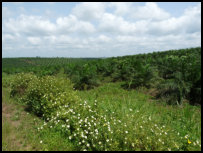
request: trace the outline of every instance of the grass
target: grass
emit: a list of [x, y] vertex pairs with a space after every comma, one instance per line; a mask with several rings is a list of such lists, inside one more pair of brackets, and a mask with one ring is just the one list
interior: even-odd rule
[[[47, 129], [40, 132], [36, 129], [45, 122], [41, 119], [35, 116], [35, 115], [25, 111], [25, 106], [16, 102], [13, 98], [9, 98], [9, 88], [3, 88], [2, 99], [2, 105], [3, 105], [2, 109], [6, 107], [6, 115], [4, 111], [1, 113], [3, 114], [2, 121], [2, 151], [26, 151], [24, 150], [33, 151], [54, 150], [58, 151], [63, 150], [74, 150], [72, 144], [62, 137], [61, 134], [53, 130]], [[39, 142], [42, 141], [42, 143]]]
[[6, 118], [2, 118], [2, 126], [3, 124], [2, 131], [2, 151], [10, 150], [14, 150], [17, 148], [13, 148], [16, 146], [12, 146], [9, 142], [10, 142], [10, 137], [7, 137], [12, 135], [11, 131], [12, 133], [12, 130], [9, 123], [4, 119]]
[[[181, 106], [166, 105], [165, 103], [153, 100], [151, 96], [144, 94], [142, 89], [140, 90], [134, 90], [126, 91], [120, 87], [122, 82], [118, 83], [108, 83], [103, 86], [97, 88], [92, 90], [86, 91], [79, 91], [79, 94], [82, 100], [86, 100], [90, 102], [88, 103], [92, 105], [95, 99], [99, 102], [99, 106], [103, 114], [111, 115], [113, 113], [118, 114], [122, 121], [127, 121], [129, 129], [134, 129], [134, 125], [145, 127], [156, 127], [154, 126], [160, 127], [164, 126], [168, 128], [166, 131], [172, 135], [170, 142], [176, 141], [180, 143], [184, 148], [177, 147], [172, 149], [177, 150], [200, 150], [201, 147], [197, 145], [196, 140], [197, 142], [201, 141], [201, 108], [197, 106], [192, 106], [187, 103]], [[145, 128], [142, 136], [147, 137], [151, 137], [149, 129]], [[187, 139], [192, 140], [193, 146], [187, 144]], [[151, 121], [147, 120], [147, 124], [143, 123], [143, 120], [150, 117]], [[175, 146], [178, 144], [172, 144], [168, 147], [169, 151], [171, 146]], [[141, 132], [139, 129], [133, 131]], [[161, 142], [167, 142], [168, 140], [164, 140]], [[167, 139], [167, 136], [162, 139]], [[157, 134], [155, 138], [158, 138]], [[137, 139], [142, 139], [141, 137]], [[184, 138], [188, 136], [188, 138]]]
[[[84, 91], [77, 91], [77, 94], [80, 98], [82, 104], [85, 100], [88, 105], [97, 110], [101, 121], [103, 121], [102, 115], [105, 117], [106, 121], [98, 126], [97, 127], [99, 131], [103, 131], [104, 136], [98, 135], [101, 139], [103, 144], [96, 147], [96, 150], [117, 150], [178, 150], [201, 150], [201, 108], [197, 106], [192, 106], [186, 103], [181, 106], [166, 105], [165, 103], [152, 99], [151, 96], [144, 94], [143, 89], [137, 90], [124, 90], [121, 86], [122, 82], [115, 83], [107, 83], [95, 89]], [[9, 88], [4, 87], [2, 97], [3, 105], [8, 106], [8, 112], [10, 115], [10, 120], [3, 115], [2, 138], [2, 150], [50, 150], [48, 151], [57, 150], [59, 151], [64, 150], [69, 151], [84, 150], [83, 145], [78, 145], [79, 141], [77, 139], [71, 142], [65, 134], [56, 128], [48, 128], [44, 127], [42, 131], [37, 129], [44, 126], [41, 126], [46, 123], [41, 119], [32, 114], [25, 111], [25, 106], [19, 103], [15, 100], [9, 98]], [[104, 130], [108, 121], [111, 126], [111, 128], [114, 133], [107, 135], [104, 134], [109, 132]], [[78, 111], [76, 106], [76, 114], [80, 113], [84, 117], [91, 116], [91, 112], [82, 113]], [[105, 141], [112, 139], [113, 146], [109, 146], [110, 143], [105, 143]], [[90, 145], [99, 143], [96, 140]], [[15, 122], [19, 123], [16, 128], [14, 124]], [[95, 100], [97, 101], [97, 105], [95, 107]]]

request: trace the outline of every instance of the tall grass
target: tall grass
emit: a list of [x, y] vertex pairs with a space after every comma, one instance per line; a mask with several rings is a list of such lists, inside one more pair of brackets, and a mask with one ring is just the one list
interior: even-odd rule
[[[58, 138], [58, 142], [54, 142], [55, 145], [64, 139], [63, 143], [68, 145], [67, 149], [62, 147], [65, 150], [93, 150], [97, 151], [104, 150], [150, 150], [154, 151], [181, 150], [201, 150], [201, 117], [200, 108], [196, 106], [191, 106], [185, 103], [180, 107], [170, 105], [170, 106], [151, 99], [151, 97], [143, 93], [142, 90], [130, 90], [128, 91], [121, 88], [121, 83], [107, 83], [97, 88], [86, 91], [75, 91], [74, 95], [78, 96], [74, 102], [74, 104], [64, 104], [57, 109], [55, 113], [49, 117], [44, 117], [44, 122], [38, 126], [38, 132], [44, 140], [43, 139], [42, 144], [46, 145], [45, 150], [49, 149], [52, 150], [54, 148], [49, 147], [53, 140], [50, 136]], [[36, 92], [40, 88], [40, 85], [35, 87]], [[46, 105], [52, 104], [48, 100]], [[43, 97], [43, 93], [40, 91], [41, 97]], [[63, 78], [57, 78], [61, 80]], [[50, 92], [54, 92], [51, 89]], [[61, 150], [58, 147], [57, 150]]]
[[[137, 90], [132, 90], [128, 91], [124, 90], [120, 87], [122, 83], [108, 83], [108, 84], [93, 90], [79, 92], [80, 97], [84, 100], [88, 100], [90, 105], [93, 104], [95, 99], [99, 100], [98, 105], [103, 114], [110, 115], [114, 113], [121, 120], [123, 124], [126, 123], [127, 127], [125, 128], [133, 133], [137, 133], [133, 139], [137, 139], [138, 141], [142, 142], [137, 149], [146, 150], [200, 150], [201, 146], [201, 108], [197, 106], [192, 106], [186, 103], [179, 107], [171, 105], [166, 105], [165, 103], [152, 100], [150, 96], [148, 96], [141, 91]], [[133, 136], [133, 134], [129, 134], [129, 138]]]

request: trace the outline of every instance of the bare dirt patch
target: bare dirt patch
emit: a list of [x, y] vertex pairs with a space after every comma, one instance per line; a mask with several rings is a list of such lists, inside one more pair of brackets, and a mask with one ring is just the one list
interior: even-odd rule
[[6, 121], [11, 127], [13, 129], [12, 134], [8, 135], [8, 136], [7, 140], [8, 139], [12, 145], [12, 146], [16, 146], [13, 148], [19, 148], [19, 150], [28, 150], [32, 147], [28, 145], [24, 146], [23, 145], [24, 140], [23, 138], [18, 136], [17, 134], [16, 136], [16, 132], [15, 130], [19, 128], [21, 126], [22, 120], [23, 118], [21, 117], [27, 114], [24, 112], [20, 112], [19, 114], [19, 118], [18, 120], [14, 120], [12, 119], [17, 111], [17, 109], [15, 105], [4, 103], [6, 102], [2, 102], [2, 127], [4, 125], [3, 123]]
[[10, 118], [11, 114], [8, 112], [9, 108], [9, 106], [3, 103], [2, 106], [2, 115], [6, 117], [6, 118]]
[[20, 126], [20, 120], [15, 120], [15, 121], [11, 119], [14, 115], [15, 113], [15, 112], [12, 107], [11, 105], [3, 104], [2, 105], [2, 115], [6, 120], [7, 121], [13, 126], [16, 127]]

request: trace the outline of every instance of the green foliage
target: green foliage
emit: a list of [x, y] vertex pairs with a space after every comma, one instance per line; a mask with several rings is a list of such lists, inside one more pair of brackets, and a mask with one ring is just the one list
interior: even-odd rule
[[65, 66], [71, 63], [76, 63], [81, 62], [81, 63], [92, 59], [87, 59], [69, 58], [40, 58], [38, 57], [34, 58], [30, 58], [26, 57], [28, 58], [2, 58], [2, 72], [4, 72], [8, 74], [12, 74], [24, 72], [32, 72], [39, 76], [50, 75], [54, 75], [59, 72], [60, 68]]
[[[96, 89], [87, 91], [82, 91], [75, 93], [72, 89], [71, 83], [62, 77], [45, 76], [43, 77], [38, 77], [34, 82], [30, 81], [26, 89], [24, 101], [30, 106], [32, 111], [42, 117], [46, 121], [38, 127], [38, 131], [43, 135], [48, 135], [50, 130], [52, 135], [58, 137], [59, 135], [69, 143], [73, 144], [79, 152], [81, 150], [97, 151], [132, 150], [143, 150], [141, 151], [150, 150], [155, 151], [162, 150], [200, 150], [201, 144], [200, 134], [201, 132], [199, 113], [195, 108], [188, 105], [184, 108], [164, 106], [160, 104], [158, 106], [154, 101], [149, 103], [149, 97], [135, 90], [127, 91], [121, 88], [120, 89], [120, 84], [112, 83]], [[187, 143], [189, 139], [193, 143], [191, 144]], [[43, 140], [43, 143], [50, 142], [47, 140]], [[80, 99], [78, 94], [82, 94]], [[179, 78], [178, 74], [174, 75]], [[54, 135], [55, 132], [59, 134]]]
[[14, 79], [14, 76], [13, 75], [9, 75], [5, 73], [2, 73], [2, 86], [5, 87], [10, 87], [13, 79]]
[[157, 95], [158, 98], [164, 98], [168, 104], [182, 104], [183, 98], [185, 98], [188, 93], [189, 93], [190, 89], [190, 84], [187, 83], [182, 80], [181, 73], [175, 73], [173, 79], [169, 79], [162, 81], [160, 84], [159, 83], [157, 88], [159, 92]]
[[77, 70], [70, 76], [72, 81], [73, 81], [74, 85], [75, 90], [76, 89], [83, 90], [91, 89], [94, 88], [94, 87], [99, 85], [99, 82], [97, 76], [97, 67], [94, 65], [89, 65], [88, 63], [81, 66], [76, 65], [75, 69]]
[[33, 74], [29, 73], [27, 74], [21, 73], [23, 74], [17, 74], [12, 84], [11, 89], [11, 95], [13, 96], [17, 95], [22, 96], [24, 97], [19, 99], [28, 105], [30, 110], [32, 111], [39, 116], [42, 116], [46, 118], [52, 114], [54, 114], [60, 107], [65, 105], [67, 106], [76, 103], [78, 99], [74, 91], [73, 90], [73, 86], [70, 80], [62, 78], [58, 78], [51, 76], [38, 77]]
[[194, 82], [192, 86], [188, 95], [189, 101], [190, 99], [190, 104], [194, 105], [195, 104], [200, 104], [201, 106], [201, 77], [198, 81]]
[[[2, 65], [3, 63], [3, 72], [8, 74], [12, 73], [27, 72], [32, 72], [39, 76], [44, 76], [48, 75], [57, 76], [61, 69], [64, 69], [64, 73], [74, 84], [74, 89], [85, 90], [92, 89], [100, 85], [105, 82], [116, 82], [121, 81], [125, 82], [123, 86], [128, 89], [133, 89], [143, 86], [149, 88], [153, 87], [158, 87], [160, 95], [164, 95], [170, 99], [176, 102], [181, 103], [182, 99], [185, 98], [189, 100], [191, 104], [201, 104], [201, 47], [192, 48], [176, 50], [172, 50], [161, 52], [157, 52], [146, 54], [140, 54], [131, 56], [115, 57], [103, 59], [83, 59], [61, 58], [15, 58], [11, 59], [7, 58], [3, 58]], [[172, 84], [171, 82], [177, 83], [176, 88], [173, 92], [166, 92], [166, 89], [171, 90], [168, 84]], [[4, 81], [4, 85], [6, 86], [6, 81]], [[181, 78], [176, 76], [178, 74]], [[160, 91], [162, 87], [163, 91]], [[176, 90], [178, 93], [174, 93]]]
[[51, 76], [45, 76], [41, 78], [40, 78], [35, 82], [31, 82], [26, 92], [26, 96], [24, 100], [28, 105], [33, 112], [40, 116], [42, 116], [46, 118], [51, 116], [49, 115], [51, 115], [55, 114], [58, 109], [63, 106], [74, 105], [77, 101], [78, 100], [76, 95], [74, 91], [73, 90], [73, 86], [69, 79], [58, 78]]
[[[80, 61], [59, 65], [46, 65], [49, 60], [45, 59], [37, 58], [40, 62], [45, 61], [45, 67], [42, 63], [38, 68], [32, 64], [33, 68], [19, 68], [15, 69], [15, 73], [20, 72], [34, 72], [36, 75], [28, 73], [17, 74], [15, 79], [10, 84], [4, 73], [3, 83], [5, 87], [11, 86], [11, 95], [16, 97], [21, 101], [28, 105], [30, 110], [45, 120], [44, 124], [37, 129], [44, 134], [49, 131], [60, 133], [60, 137], [64, 138], [79, 150], [88, 150], [92, 151], [111, 150], [171, 150], [175, 151], [180, 150], [201, 150], [201, 126], [200, 111], [194, 106], [187, 105], [182, 101], [186, 98], [191, 100], [191, 104], [201, 103], [201, 48], [181, 50], [138, 55], [95, 60]], [[139, 90], [125, 90], [119, 86], [123, 83], [127, 88], [148, 87], [156, 87], [158, 91], [157, 97], [161, 98], [169, 104], [180, 104], [182, 107], [171, 105], [165, 106], [163, 102], [159, 104], [151, 101], [147, 95], [141, 94]], [[102, 77], [109, 77], [112, 82], [123, 81], [123, 82], [111, 83], [93, 90], [89, 90], [99, 85], [99, 82]], [[12, 73], [12, 69], [8, 71], [4, 68], [5, 72]], [[81, 90], [76, 92], [73, 88]], [[79, 98], [79, 94], [83, 95]]]
[[136, 67], [133, 74], [133, 72], [130, 73], [132, 73], [131, 78], [123, 85], [126, 86], [128, 88], [136, 88], [141, 86], [149, 88], [150, 86], [151, 88], [151, 81], [154, 77], [155, 73], [155, 71], [152, 67], [151, 68], [149, 64], [143, 65], [141, 65], [143, 64], [138, 62], [136, 63]]
[[37, 81], [37, 77], [32, 73], [18, 73], [20, 74], [16, 74], [16, 75], [12, 82], [11, 83], [11, 97], [15, 96], [16, 95], [20, 96], [24, 95], [27, 89], [30, 82], [35, 82]]
[[189, 56], [187, 52], [184, 53], [188, 56], [180, 55], [169, 55], [171, 56], [166, 55], [162, 68], [160, 71], [164, 79], [158, 86], [159, 93], [158, 93], [157, 97], [161, 97], [165, 99], [168, 103], [173, 104], [181, 104], [183, 99], [186, 98], [190, 100], [190, 103], [200, 103], [201, 98], [200, 94], [201, 88], [199, 83], [196, 82], [200, 82], [201, 74], [200, 58], [198, 56], [197, 52], [195, 52]]

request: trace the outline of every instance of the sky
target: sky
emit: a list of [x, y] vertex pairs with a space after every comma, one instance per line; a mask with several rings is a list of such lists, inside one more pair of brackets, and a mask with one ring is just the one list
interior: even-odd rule
[[38, 56], [43, 57], [112, 57], [128, 55], [132, 55], [152, 52], [157, 51], [164, 51], [174, 49], [197, 47], [201, 46], [201, 2], [2, 2], [2, 57], [34, 57]]

